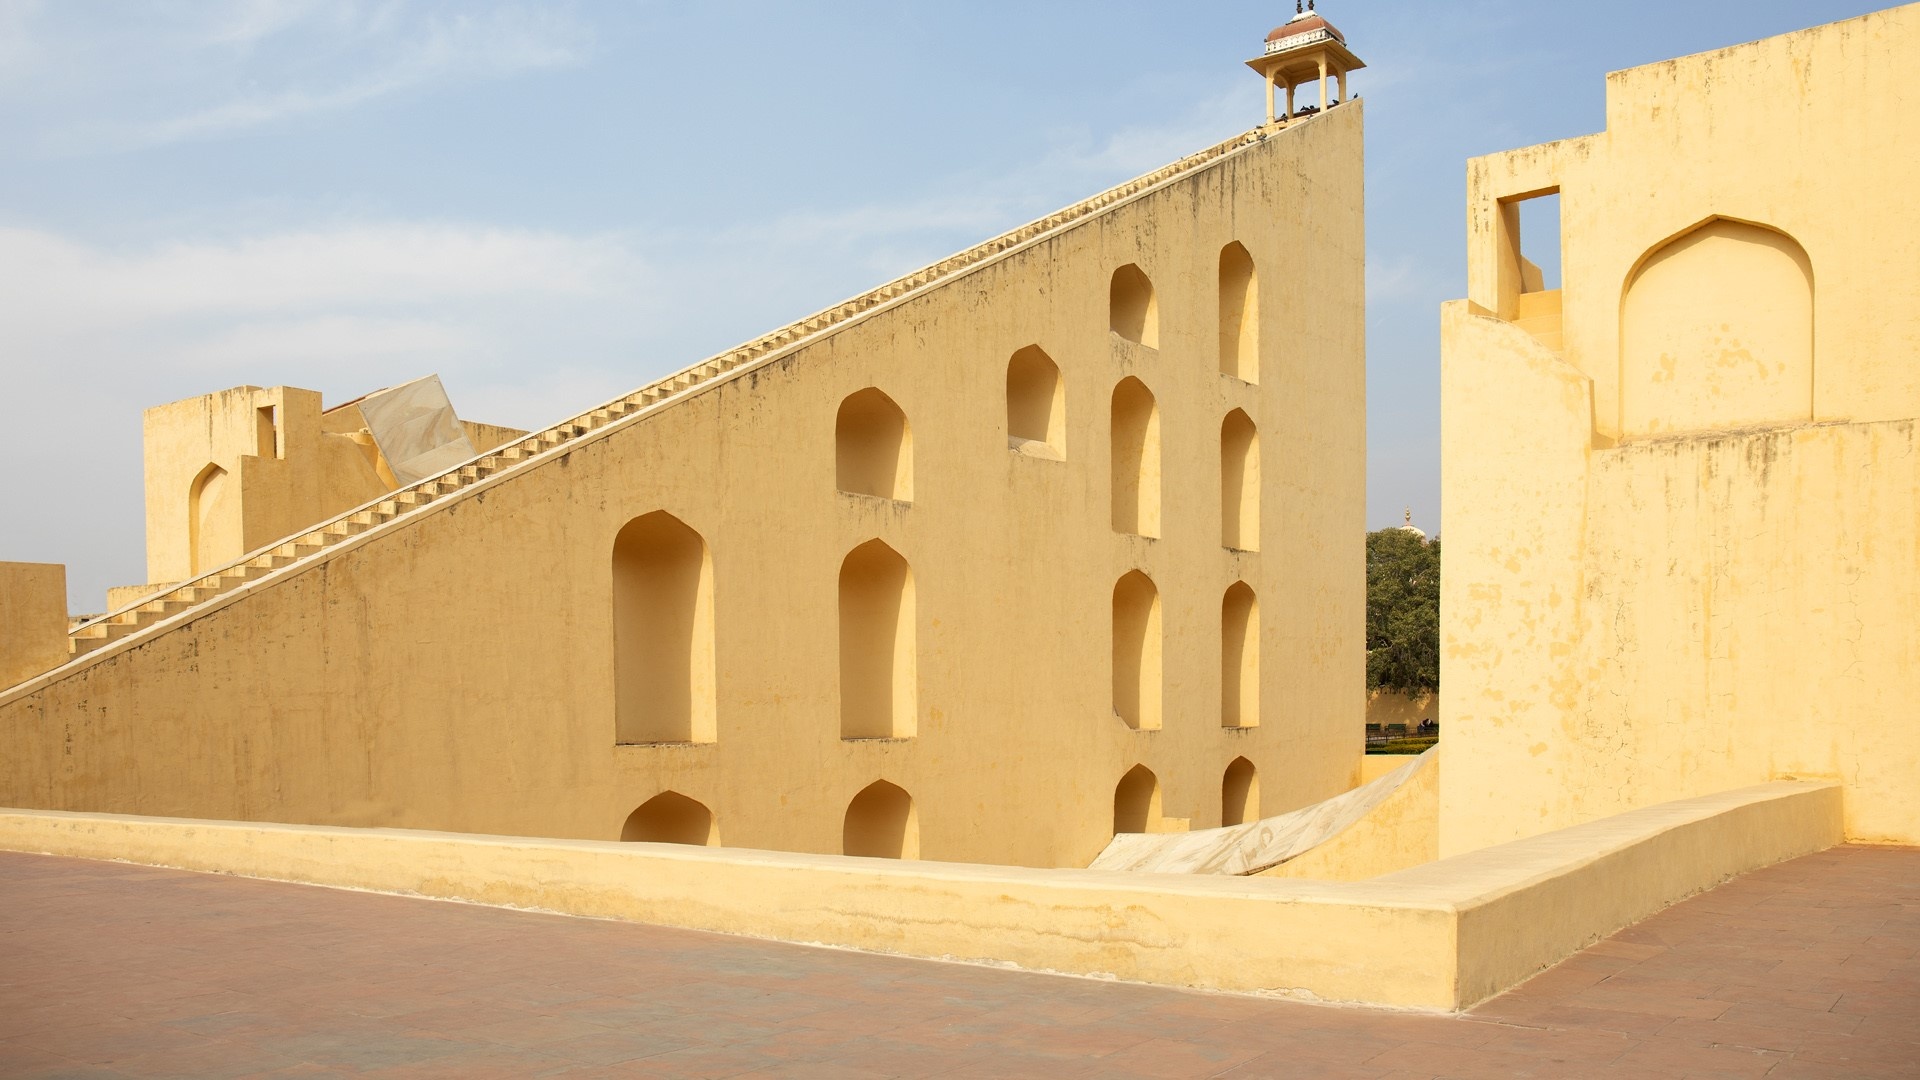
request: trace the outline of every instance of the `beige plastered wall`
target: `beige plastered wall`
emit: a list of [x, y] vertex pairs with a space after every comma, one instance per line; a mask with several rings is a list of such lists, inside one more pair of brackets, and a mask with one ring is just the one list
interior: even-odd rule
[[68, 654], [68, 617], [64, 566], [55, 564], [0, 562], [0, 685], [12, 685], [65, 661]]
[[1594, 381], [1594, 429], [1604, 438], [1618, 436], [1621, 306], [1625, 284], [1650, 253], [1715, 217], [1765, 226], [1797, 240], [1812, 264], [1817, 365], [1812, 419], [1867, 421], [1920, 416], [1920, 301], [1914, 297], [1914, 236], [1920, 236], [1920, 156], [1911, 151], [1912, 120], [1920, 104], [1920, 3], [1718, 51], [1611, 73], [1606, 82], [1606, 131], [1469, 161], [1468, 299], [1491, 312], [1514, 318], [1519, 272], [1509, 259], [1502, 200], [1560, 191], [1564, 359]]
[[[845, 809], [859, 791], [884, 778], [914, 797], [922, 857], [1041, 866], [1085, 865], [1110, 839], [1115, 784], [1137, 763], [1158, 774], [1165, 817], [1218, 826], [1223, 772], [1242, 755], [1258, 768], [1264, 815], [1296, 808], [1347, 790], [1361, 745], [1364, 455], [1362, 117], [1356, 102], [1272, 138], [563, 454], [319, 555], [305, 572], [239, 589], [238, 599], [33, 689], [0, 696], [0, 804], [160, 815], [613, 839], [636, 806], [670, 789], [710, 807], [727, 845], [801, 852], [838, 852]], [[712, 560], [718, 739], [705, 745], [615, 746], [611, 563], [615, 535], [633, 518], [664, 509], [701, 534]], [[838, 569], [849, 551], [877, 537], [902, 554], [914, 574], [918, 683], [917, 735], [912, 740], [845, 742], [839, 736], [836, 614]], [[1108, 500], [1110, 395], [1124, 377], [1137, 375], [1158, 398], [1165, 481], [1161, 539], [1115, 534]], [[1137, 568], [1157, 583], [1165, 633], [1164, 730], [1133, 731], [1112, 712], [1109, 634], [1114, 583]], [[872, 385], [899, 403], [912, 430], [913, 503], [837, 493], [833, 433], [841, 401]], [[1008, 451], [1004, 386], [1009, 358], [1036, 343], [1059, 365], [1067, 388], [1064, 462]], [[1220, 726], [1221, 599], [1237, 580], [1256, 590], [1261, 618], [1260, 725], [1229, 731]], [[1252, 386], [1218, 373], [1217, 276], [1221, 248], [1239, 241], [1258, 270], [1261, 380]], [[1259, 425], [1262, 487], [1260, 552], [1221, 547], [1220, 425], [1238, 407]], [[1136, 262], [1157, 288], [1160, 349], [1117, 346], [1108, 329], [1110, 276]]]
[[[147, 409], [143, 429], [149, 583], [109, 590], [108, 611], [161, 587], [217, 568], [395, 489], [398, 485], [353, 403], [322, 412], [321, 394], [300, 388], [242, 386]], [[496, 425], [461, 421], [477, 452], [491, 449], [527, 433]], [[195, 522], [194, 485], [211, 464], [225, 471], [222, 489]], [[197, 566], [194, 545], [201, 544]]]
[[0, 810], [0, 849], [96, 858], [563, 912], [885, 952], [1184, 986], [1444, 1011], [1465, 1008], [1504, 990], [1607, 934], [1734, 875], [1831, 846], [1839, 837], [1839, 793], [1833, 785], [1776, 784], [1659, 807], [1359, 883], [976, 866], [720, 849]]
[[[1453, 854], [1676, 798], [1782, 777], [1833, 777], [1845, 785], [1847, 835], [1863, 841], [1920, 842], [1920, 733], [1900, 718], [1920, 686], [1920, 502], [1913, 417], [1920, 414], [1919, 155], [1889, 148], [1910, 144], [1920, 46], [1920, 6], [1906, 6], [1848, 22], [1611, 76], [1607, 133], [1478, 160], [1470, 166], [1471, 298], [1443, 311], [1443, 450], [1447, 573], [1443, 581], [1442, 714], [1449, 750], [1441, 797], [1441, 854]], [[1810, 412], [1751, 425], [1650, 437], [1618, 426], [1623, 292], [1636, 265], [1680, 231], [1714, 216], [1781, 230], [1808, 253], [1815, 324]], [[1562, 196], [1563, 343], [1503, 318], [1500, 198], [1558, 186]], [[1721, 357], [1672, 356], [1679, 368]]]
[[[296, 388], [243, 386], [147, 409], [144, 418], [144, 442], [148, 575], [152, 583], [176, 582], [219, 568], [247, 553], [367, 501], [392, 488], [379, 476], [370, 450], [346, 436], [322, 430], [320, 393]], [[193, 521], [195, 483], [210, 465], [225, 471], [217, 497], [203, 507], [199, 522]], [[273, 421], [264, 421], [261, 410], [272, 410]], [[200, 546], [197, 566], [194, 545], [197, 536]]]

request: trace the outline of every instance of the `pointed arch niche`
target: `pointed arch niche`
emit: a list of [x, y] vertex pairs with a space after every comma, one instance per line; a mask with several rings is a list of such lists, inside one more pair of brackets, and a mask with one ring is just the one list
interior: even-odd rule
[[1240, 825], [1260, 820], [1258, 774], [1253, 764], [1243, 756], [1230, 763], [1223, 776], [1222, 789], [1222, 827]]
[[905, 414], [893, 400], [878, 388], [868, 387], [842, 400], [836, 423], [836, 481], [840, 491], [908, 502], [913, 499], [912, 436]]
[[1243, 410], [1235, 409], [1224, 420], [1221, 432], [1221, 489], [1222, 543], [1226, 548], [1258, 552], [1260, 545], [1260, 519], [1261, 469], [1258, 432], [1254, 422]]
[[226, 490], [228, 473], [224, 468], [210, 462], [195, 478], [189, 487], [188, 510], [190, 570], [196, 576], [205, 573], [227, 561], [219, 558], [219, 513]]
[[1115, 714], [1135, 730], [1159, 730], [1162, 726], [1162, 688], [1163, 646], [1161, 601], [1155, 585], [1143, 572], [1133, 570], [1117, 582], [1112, 597], [1112, 687]]
[[896, 859], [918, 859], [920, 852], [917, 812], [911, 796], [903, 789], [882, 779], [863, 789], [849, 804], [843, 824], [843, 855]]
[[1155, 397], [1138, 378], [1128, 377], [1120, 382], [1113, 392], [1111, 414], [1111, 525], [1116, 532], [1158, 538], [1161, 530], [1161, 447], [1160, 418]]
[[1630, 275], [1621, 302], [1620, 426], [1623, 437], [1809, 421], [1814, 416], [1814, 272], [1803, 246], [1785, 233], [1762, 225], [1716, 217], [1650, 251]]
[[701, 535], [667, 512], [656, 512], [631, 520], [616, 537], [612, 561], [616, 702], [616, 741], [623, 744], [709, 742], [715, 739], [715, 694], [714, 619], [711, 557]]
[[1151, 832], [1162, 817], [1162, 796], [1157, 776], [1144, 765], [1136, 765], [1121, 780], [1115, 788], [1113, 828], [1115, 834]]
[[905, 559], [877, 538], [852, 551], [843, 562], [839, 583], [840, 685], [841, 735], [846, 739], [909, 738], [915, 734], [917, 713], [917, 673], [914, 590], [911, 570]]
[[1226, 591], [1222, 605], [1221, 699], [1222, 703], [1221, 724], [1228, 728], [1251, 728], [1259, 725], [1260, 669], [1260, 625], [1257, 599], [1252, 589], [1243, 582], [1237, 582]]
[[1137, 264], [1127, 264], [1113, 274], [1110, 290], [1110, 327], [1112, 332], [1127, 340], [1152, 348], [1158, 348], [1158, 319], [1157, 300], [1152, 282]]
[[1039, 346], [1028, 346], [1015, 353], [1009, 363], [1007, 375], [1008, 448], [1032, 456], [1061, 460], [1065, 459], [1065, 391], [1059, 368]]
[[1257, 278], [1252, 258], [1244, 246], [1234, 241], [1222, 249], [1219, 265], [1219, 371], [1251, 384], [1259, 382], [1259, 322]]
[[647, 842], [702, 846], [716, 846], [720, 843], [714, 817], [706, 805], [676, 792], [668, 791], [655, 796], [633, 812], [623, 826], [621, 840], [625, 842]]

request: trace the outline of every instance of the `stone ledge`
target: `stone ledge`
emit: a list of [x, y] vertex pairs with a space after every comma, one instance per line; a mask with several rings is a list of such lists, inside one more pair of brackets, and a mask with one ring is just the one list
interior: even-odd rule
[[1045, 870], [658, 845], [0, 809], [0, 848], [617, 919], [918, 957], [972, 961], [1162, 984], [1444, 1011], [1469, 1007], [1630, 922], [1737, 874], [1830, 847], [1841, 840], [1840, 791], [1835, 784], [1782, 782], [1647, 809], [1358, 883]]

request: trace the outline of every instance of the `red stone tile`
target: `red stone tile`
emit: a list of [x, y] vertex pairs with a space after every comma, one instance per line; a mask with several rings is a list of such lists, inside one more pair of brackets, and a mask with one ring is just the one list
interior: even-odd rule
[[[1849, 1034], [1854, 1032], [1860, 1025], [1859, 1017], [1822, 1010], [1803, 1009], [1779, 1005], [1750, 1004], [1736, 1003], [1716, 1020], [1721, 1023], [1753, 1025], [1800, 1032], [1822, 1031]], [[1919, 1011], [1911, 1016], [1920, 1017]]]
[[1705, 1045], [1681, 1039], [1654, 1037], [1637, 1043], [1612, 1064], [1629, 1075], [1648, 1077], [1723, 1078], [1730, 1080], [1765, 1077], [1775, 1066], [1787, 1059], [1787, 1054], [1770, 1051]]
[[[1335, 1008], [785, 946], [698, 933], [43, 857], [0, 855], [0, 925], [9, 964], [0, 973], [0, 1077], [63, 1066], [78, 1045], [112, 1063], [91, 1065], [95, 1075], [222, 1075], [244, 1060], [260, 1075], [462, 1077], [558, 1075], [1029, 1076], [1061, 1080], [1084, 1076], [1505, 1076], [1598, 1077], [1706, 1075], [1847, 1076], [1913, 1075], [1920, 1001], [1920, 902], [1920, 852], [1840, 849], [1744, 877], [1632, 927], [1461, 1018]], [[1798, 1046], [1792, 1054], [1739, 1049], [1741, 1042]]]

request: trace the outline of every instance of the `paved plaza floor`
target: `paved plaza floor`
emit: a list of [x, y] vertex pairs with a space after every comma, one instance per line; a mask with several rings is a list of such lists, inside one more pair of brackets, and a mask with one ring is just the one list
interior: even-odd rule
[[1622, 932], [1463, 1017], [1432, 1016], [1193, 992], [778, 944], [685, 931], [44, 856], [0, 854], [0, 1077], [678, 1077], [1230, 1077], [1341, 1078], [1920, 1077], [1920, 850], [1846, 847], [1748, 875]]

